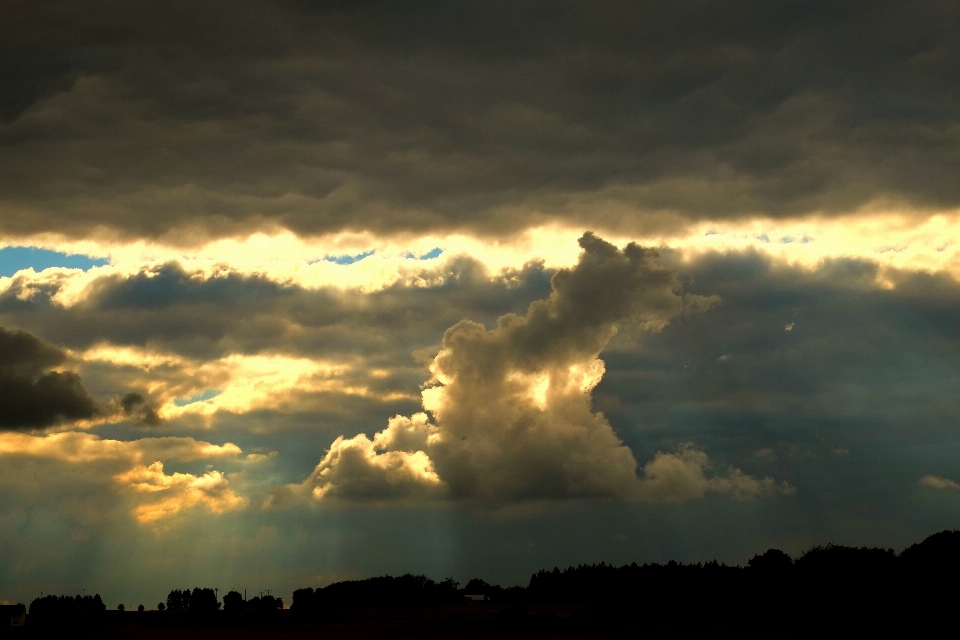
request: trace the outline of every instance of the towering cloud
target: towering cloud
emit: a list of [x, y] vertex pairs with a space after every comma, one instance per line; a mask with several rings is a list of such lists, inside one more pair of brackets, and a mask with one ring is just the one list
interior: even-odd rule
[[674, 271], [659, 264], [655, 252], [630, 243], [622, 251], [588, 232], [579, 240], [583, 251], [577, 266], [555, 273], [549, 298], [532, 303], [525, 316], [503, 315], [492, 330], [465, 319], [446, 331], [440, 351], [431, 365], [433, 376], [422, 393], [425, 413], [395, 418], [371, 440], [364, 433], [350, 439], [338, 438], [306, 482], [275, 492], [276, 500], [291, 492], [309, 492], [314, 498], [383, 499], [429, 494], [494, 501], [553, 498], [596, 497], [673, 501], [702, 496], [707, 490], [728, 493], [741, 498], [751, 498], [777, 488], [772, 479], [756, 480], [734, 469], [726, 476], [707, 478], [709, 463], [705, 454], [687, 446], [676, 453], [661, 453], [637, 476], [637, 461], [602, 414], [591, 408], [591, 392], [603, 376], [604, 364], [598, 357], [621, 323], [632, 322], [647, 330], [658, 330], [679, 314], [708, 306], [712, 299], [683, 294]]
[[98, 412], [98, 406], [75, 373], [49, 370], [67, 360], [65, 353], [31, 334], [23, 331], [10, 331], [0, 327], [0, 429], [27, 429], [47, 427], [64, 420], [76, 420], [93, 418]]

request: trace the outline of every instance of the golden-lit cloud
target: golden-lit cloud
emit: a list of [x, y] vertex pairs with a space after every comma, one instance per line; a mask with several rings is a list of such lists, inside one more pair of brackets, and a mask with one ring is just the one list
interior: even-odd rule
[[[549, 269], [568, 268], [577, 262], [576, 241], [585, 226], [553, 223], [532, 227], [503, 238], [461, 234], [380, 235], [369, 232], [341, 233], [307, 238], [285, 231], [270, 235], [260, 232], [244, 237], [219, 239], [196, 247], [144, 243], [105, 243], [39, 236], [1, 239], [0, 245], [26, 244], [67, 252], [110, 257], [110, 264], [85, 270], [50, 267], [39, 273], [28, 269], [16, 275], [24, 281], [20, 296], [53, 284], [58, 290], [53, 300], [67, 307], [82, 303], [99, 277], [115, 276], [128, 277], [173, 261], [200, 278], [221, 278], [232, 274], [255, 275], [309, 289], [333, 287], [370, 292], [398, 283], [427, 287], [441, 279], [449, 261], [463, 255], [479, 261], [493, 274], [539, 259]], [[643, 246], [666, 247], [688, 261], [708, 251], [755, 251], [810, 270], [829, 258], [867, 259], [895, 269], [944, 271], [960, 279], [960, 213], [954, 210], [922, 212], [876, 203], [844, 216], [809, 215], [791, 218], [759, 217], [686, 223], [666, 231], [626, 233], [599, 225], [585, 225], [620, 245], [633, 241]], [[0, 278], [0, 292], [11, 285], [13, 277]], [[437, 249], [443, 250], [434, 259], [416, 259]], [[337, 258], [356, 260], [345, 265], [332, 261]]]
[[[356, 364], [277, 355], [247, 355], [235, 354], [209, 361], [197, 361], [173, 354], [166, 354], [139, 348], [99, 345], [75, 355], [78, 359], [87, 362], [102, 362], [140, 370], [140, 374], [127, 378], [131, 384], [144, 388], [160, 403], [158, 411], [161, 418], [170, 419], [189, 414], [209, 416], [219, 411], [243, 413], [260, 408], [282, 408], [292, 394], [331, 392], [349, 395], [370, 396], [376, 393], [358, 381], [354, 371]], [[398, 396], [380, 394], [381, 399], [393, 399]], [[205, 392], [212, 392], [211, 397], [198, 399]], [[377, 377], [381, 373], [373, 370], [370, 375]], [[170, 370], [161, 375], [160, 367]]]
[[[140, 523], [151, 523], [170, 518], [193, 507], [202, 507], [214, 514], [245, 508], [247, 500], [232, 489], [226, 476], [221, 471], [209, 470], [201, 475], [177, 472], [168, 475], [164, 471], [164, 461], [191, 462], [225, 459], [238, 460], [242, 451], [232, 443], [219, 445], [182, 437], [147, 438], [130, 441], [103, 439], [87, 432], [61, 432], [43, 436], [18, 433], [0, 433], [0, 487], [14, 495], [19, 495], [22, 505], [63, 495], [63, 503], [69, 512], [82, 514], [82, 520], [91, 521], [117, 506], [117, 499]], [[20, 469], [32, 469], [33, 485], [25, 488], [17, 479]]]
[[230, 489], [228, 481], [220, 471], [210, 471], [201, 476], [177, 472], [168, 475], [164, 473], [163, 463], [158, 461], [148, 465], [140, 465], [115, 476], [116, 482], [138, 494], [149, 494], [145, 503], [139, 504], [133, 512], [137, 520], [142, 523], [148, 523], [173, 516], [185, 509], [200, 505], [217, 514], [246, 507], [247, 500]]
[[103, 439], [88, 432], [57, 432], [44, 437], [13, 432], [0, 432], [0, 456], [21, 455], [40, 458], [48, 458], [71, 463], [84, 463], [100, 460], [122, 460], [132, 462], [159, 459], [187, 462], [226, 457], [235, 457], [242, 453], [239, 447], [231, 443], [217, 445], [187, 437], [144, 438], [139, 440], [125, 441]]

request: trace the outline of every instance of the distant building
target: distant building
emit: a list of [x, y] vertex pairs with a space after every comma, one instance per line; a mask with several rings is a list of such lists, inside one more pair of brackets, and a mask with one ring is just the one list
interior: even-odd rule
[[464, 596], [467, 600], [474, 602], [484, 602], [488, 600], [488, 596], [481, 594], [474, 594], [472, 595], [468, 594]]
[[26, 618], [26, 607], [22, 604], [14, 605], [0, 605], [0, 626], [19, 627], [25, 626]]

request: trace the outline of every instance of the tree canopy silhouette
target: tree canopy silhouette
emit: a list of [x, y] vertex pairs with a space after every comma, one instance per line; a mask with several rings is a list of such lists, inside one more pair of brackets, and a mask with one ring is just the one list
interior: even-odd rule
[[57, 616], [96, 613], [101, 613], [105, 611], [106, 607], [98, 593], [92, 596], [84, 596], [78, 595], [74, 597], [63, 595], [59, 596], [49, 595], [37, 598], [32, 601], [29, 608], [29, 615], [34, 616]]
[[338, 582], [315, 590], [311, 588], [301, 589], [294, 592], [291, 609], [300, 614], [321, 612], [344, 607], [356, 606], [371, 607], [422, 606], [452, 604], [462, 602], [463, 596], [458, 583], [452, 578], [448, 578], [438, 583], [423, 575], [404, 574], [398, 577], [386, 575], [362, 580]]
[[215, 591], [210, 588], [195, 588], [192, 590], [189, 589], [181, 590], [176, 589], [169, 592], [166, 601], [166, 609], [172, 611], [182, 611], [194, 613], [205, 613], [214, 612], [220, 609], [220, 604], [217, 599]]

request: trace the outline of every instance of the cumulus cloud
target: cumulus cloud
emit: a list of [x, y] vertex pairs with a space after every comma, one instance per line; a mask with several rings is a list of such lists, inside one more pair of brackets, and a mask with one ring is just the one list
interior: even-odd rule
[[643, 476], [639, 484], [639, 495], [641, 499], [663, 502], [679, 502], [700, 498], [710, 492], [724, 494], [739, 500], [747, 501], [776, 492], [791, 494], [796, 489], [787, 482], [778, 482], [769, 477], [758, 479], [748, 475], [735, 468], [731, 468], [724, 474], [708, 476], [711, 465], [707, 454], [686, 443], [675, 452], [669, 453], [658, 452], [643, 468]]
[[598, 356], [623, 322], [631, 322], [648, 331], [658, 331], [679, 314], [709, 306], [714, 300], [683, 294], [674, 271], [659, 264], [656, 252], [631, 244], [621, 250], [588, 232], [579, 240], [583, 251], [577, 266], [554, 274], [550, 297], [531, 303], [525, 316], [510, 314], [500, 317], [494, 330], [467, 319], [448, 329], [431, 367], [432, 377], [422, 393], [425, 413], [395, 418], [371, 440], [362, 434], [350, 439], [338, 438], [309, 478], [299, 486], [287, 487], [274, 495], [277, 500], [299, 491], [319, 498], [367, 499], [406, 496], [416, 493], [491, 500], [591, 497], [676, 501], [698, 497], [711, 490], [747, 500], [779, 488], [771, 479], [756, 480], [733, 468], [726, 474], [707, 478], [708, 460], [704, 453], [687, 446], [676, 453], [659, 453], [638, 480], [636, 460], [603, 415], [592, 410], [590, 393], [603, 376], [604, 364]]
[[[220, 471], [210, 470], [201, 475], [177, 472], [166, 474], [163, 461], [190, 462], [237, 458], [241, 453], [240, 448], [230, 443], [219, 445], [182, 437], [152, 438], [130, 441], [103, 439], [88, 432], [62, 432], [44, 436], [8, 432], [0, 434], [0, 486], [7, 500], [13, 500], [20, 509], [54, 501], [59, 510], [86, 526], [96, 525], [111, 511], [119, 506], [143, 524], [169, 521], [179, 513], [200, 506], [215, 514], [245, 508], [247, 500], [232, 489], [226, 476]], [[30, 477], [31, 481], [24, 484], [23, 477]]]
[[48, 427], [63, 421], [90, 419], [99, 413], [98, 405], [88, 392], [77, 374], [69, 371], [50, 371], [53, 367], [63, 364], [67, 358], [64, 352], [24, 331], [8, 330], [0, 327], [0, 429], [30, 429]]
[[157, 461], [149, 465], [140, 465], [115, 476], [115, 480], [123, 486], [137, 493], [149, 495], [150, 499], [147, 503], [138, 505], [133, 512], [137, 520], [142, 523], [147, 523], [172, 516], [183, 510], [201, 504], [214, 513], [220, 513], [245, 507], [248, 501], [232, 491], [222, 472], [210, 471], [201, 476], [182, 473], [165, 474], [162, 462]]
[[933, 475], [926, 475], [919, 480], [919, 485], [932, 489], [946, 491], [960, 491], [960, 483], [950, 479]]
[[338, 437], [304, 485], [311, 486], [310, 495], [314, 498], [372, 499], [376, 500], [436, 496], [446, 494], [446, 487], [436, 472], [433, 462], [423, 449], [427, 448], [427, 432], [432, 430], [426, 415], [421, 413], [409, 418], [397, 416], [391, 420], [387, 429], [376, 434], [372, 442], [364, 433], [349, 439]]

